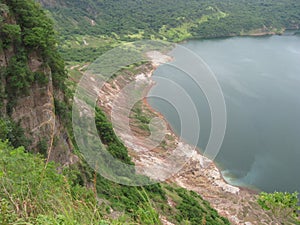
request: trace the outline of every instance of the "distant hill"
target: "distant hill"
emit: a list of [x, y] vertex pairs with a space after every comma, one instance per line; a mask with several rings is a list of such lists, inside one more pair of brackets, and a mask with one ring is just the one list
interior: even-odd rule
[[53, 0], [49, 1], [43, 0], [38, 0], [51, 12], [63, 34], [87, 34], [91, 35], [95, 34], [108, 35], [115, 33], [119, 35], [121, 39], [129, 39], [131, 34], [136, 34], [143, 31], [143, 38], [149, 38], [153, 35], [162, 38], [164, 37], [170, 40], [177, 40], [188, 33], [188, 37], [216, 37], [223, 36], [238, 35], [258, 29], [263, 29], [266, 31], [279, 31], [283, 28], [299, 28], [300, 20], [300, 1], [296, 0], [281, 0], [277, 1], [271, 0], [221, 0], [158, 0], [154, 1], [146, 0], [85, 0]]
[[277, 1], [271, 0], [163, 0], [60, 0], [35, 0], [40, 2], [49, 12], [52, 17], [56, 21], [55, 25], [60, 34], [60, 38], [61, 44], [60, 51], [66, 61], [79, 62], [91, 62], [104, 52], [113, 47], [117, 44], [124, 41], [132, 41], [144, 39], [157, 39], [178, 42], [188, 39], [197, 38], [210, 38], [247, 35], [281, 34], [286, 28], [299, 29], [300, 21], [300, 0], [281, 0]]

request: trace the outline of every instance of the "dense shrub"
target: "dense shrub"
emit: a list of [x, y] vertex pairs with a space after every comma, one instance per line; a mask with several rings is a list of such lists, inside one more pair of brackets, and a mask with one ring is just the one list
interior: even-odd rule
[[11, 145], [15, 147], [25, 146], [23, 147], [27, 148], [30, 143], [30, 139], [29, 141], [24, 134], [24, 131], [20, 125], [20, 124], [17, 123], [8, 118], [0, 118], [0, 140], [8, 140]]

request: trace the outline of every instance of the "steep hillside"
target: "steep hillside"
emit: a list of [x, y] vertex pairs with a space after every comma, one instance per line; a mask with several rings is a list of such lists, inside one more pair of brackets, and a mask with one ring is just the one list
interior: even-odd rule
[[[133, 187], [121, 185], [107, 180], [92, 170], [80, 155], [76, 156], [72, 154], [71, 131], [70, 126], [69, 90], [65, 83], [67, 75], [64, 67], [64, 63], [57, 51], [56, 39], [51, 20], [47, 17], [42, 9], [32, 0], [23, 1], [15, 0], [1, 0], [0, 5], [1, 12], [0, 23], [0, 57], [1, 91], [0, 144], [0, 224], [92, 224], [193, 224], [197, 225], [208, 221], [212, 224], [219, 225], [229, 224], [228, 220], [220, 215], [204, 200], [194, 192], [186, 190], [175, 185], [162, 184], [155, 184], [144, 187]], [[101, 111], [97, 109], [96, 120], [101, 139], [109, 137], [110, 141], [106, 143], [112, 155], [133, 165], [127, 149], [115, 134], [110, 123]], [[137, 175], [144, 179], [151, 179], [142, 175]], [[188, 203], [193, 203], [193, 209]], [[57, 165], [50, 161], [57, 161]], [[169, 200], [175, 204], [170, 205]]]
[[[57, 52], [55, 34], [52, 23], [45, 14], [36, 4], [31, 1], [7, 1], [1, 0], [1, 6], [0, 29], [0, 45], [1, 107], [1, 124], [2, 128], [1, 139], [9, 139], [15, 147], [22, 145], [29, 150], [43, 154], [50, 159], [64, 163], [71, 163], [75, 158], [71, 157], [71, 144], [69, 140], [65, 125], [62, 121], [62, 114], [57, 115], [58, 105], [62, 105], [66, 98], [64, 81], [67, 76], [64, 67], [64, 63]], [[22, 129], [25, 132], [22, 138]]]

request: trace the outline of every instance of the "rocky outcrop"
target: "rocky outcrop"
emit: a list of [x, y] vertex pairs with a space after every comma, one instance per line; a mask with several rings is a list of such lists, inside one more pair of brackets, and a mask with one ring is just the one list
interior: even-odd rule
[[[76, 161], [76, 157], [71, 153], [72, 149], [68, 134], [59, 117], [55, 112], [54, 98], [55, 92], [52, 81], [52, 77], [50, 68], [42, 69], [41, 65], [43, 64], [42, 60], [36, 54], [32, 54], [29, 58], [29, 67], [32, 72], [40, 71], [46, 76], [48, 81], [47, 84], [40, 84], [36, 82], [29, 88], [26, 94], [18, 97], [12, 111], [11, 117], [15, 122], [19, 122], [25, 132], [26, 137], [31, 141], [29, 148], [36, 152], [40, 152], [42, 144], [49, 158], [50, 159], [65, 164], [69, 164]], [[7, 61], [14, 55], [12, 50], [8, 51], [3, 51], [0, 55], [0, 64], [3, 69], [7, 66]], [[5, 80], [2, 76], [2, 84], [4, 90], [5, 88]], [[5, 107], [2, 107], [2, 114], [6, 114]]]
[[[34, 152], [40, 152], [47, 156], [49, 160], [53, 160], [65, 164], [70, 164], [76, 162], [77, 158], [72, 153], [72, 145], [69, 140], [69, 136], [63, 122], [60, 117], [56, 112], [54, 98], [63, 101], [64, 95], [59, 89], [55, 88], [53, 84], [51, 68], [47, 64], [40, 55], [39, 48], [27, 50], [20, 40], [17, 44], [13, 40], [9, 46], [2, 47], [3, 42], [9, 43], [6, 36], [0, 36], [0, 51], [1, 97], [0, 101], [1, 105], [1, 109], [0, 116], [8, 118], [20, 124], [24, 131], [26, 136], [30, 141], [28, 149]], [[44, 78], [42, 83], [36, 80], [31, 82], [30, 86], [20, 92], [19, 90], [14, 93], [14, 89], [7, 91], [7, 87], [12, 81], [7, 76], [5, 71], [10, 65], [10, 59], [15, 56], [20, 56], [20, 52], [26, 52], [26, 64], [32, 76], [37, 72]], [[9, 13], [8, 6], [6, 12], [1, 14], [0, 29], [5, 25], [17, 25], [16, 20], [13, 13]], [[13, 77], [24, 76], [24, 74], [17, 74], [14, 70]], [[8, 112], [6, 106], [13, 101]], [[56, 51], [52, 49], [48, 51]]]

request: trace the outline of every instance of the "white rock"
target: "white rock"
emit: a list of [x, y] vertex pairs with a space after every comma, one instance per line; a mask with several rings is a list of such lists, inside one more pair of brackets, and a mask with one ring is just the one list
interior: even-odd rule
[[152, 62], [154, 66], [158, 66], [164, 63], [171, 61], [173, 59], [170, 56], [162, 54], [161, 52], [155, 51], [149, 51], [151, 52], [147, 52], [147, 56]]
[[136, 81], [139, 82], [146, 82], [148, 80], [145, 74], [143, 72], [142, 74], [138, 74], [135, 78]]
[[238, 187], [233, 186], [226, 183], [222, 180], [216, 180], [214, 183], [218, 186], [222, 188], [224, 191], [234, 194], [238, 194], [240, 190]]

